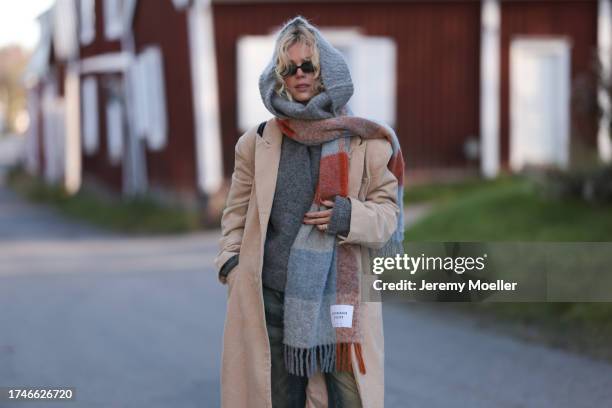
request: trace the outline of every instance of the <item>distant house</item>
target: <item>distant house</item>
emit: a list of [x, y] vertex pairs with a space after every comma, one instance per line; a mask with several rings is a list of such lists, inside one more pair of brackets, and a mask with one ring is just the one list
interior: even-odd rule
[[[213, 42], [211, 9], [203, 2], [159, 0], [146, 1], [128, 0], [57, 0], [53, 8], [40, 18], [43, 35], [38, 52], [38, 63], [32, 66], [29, 73], [31, 116], [46, 124], [51, 116], [58, 116], [58, 125], [45, 127], [32, 122], [28, 167], [45, 175], [49, 181], [65, 181], [66, 165], [59, 172], [49, 171], [44, 162], [65, 162], [67, 144], [62, 135], [68, 116], [61, 108], [70, 98], [62, 93], [67, 85], [62, 75], [67, 65], [76, 66], [77, 93], [70, 95], [71, 103], [77, 104], [77, 126], [78, 140], [71, 146], [79, 150], [78, 181], [72, 190], [78, 189], [82, 179], [126, 195], [150, 192], [167, 201], [210, 207], [210, 198], [221, 191], [223, 181], [217, 95], [216, 67]], [[57, 41], [69, 41], [77, 49], [57, 59]], [[58, 139], [59, 152], [40, 148], [44, 141], [53, 138]], [[44, 91], [53, 88], [53, 103], [45, 104]], [[67, 19], [76, 23], [68, 28], [53, 21]]]
[[199, 196], [213, 194], [219, 190], [222, 182], [220, 140], [214, 54], [207, 51], [213, 48], [212, 26], [208, 20], [210, 9], [185, 1], [90, 1], [79, 2], [80, 26], [80, 57], [82, 89], [83, 174], [101, 179], [117, 190], [129, 193], [148, 191], [183, 202], [197, 202]]
[[530, 164], [550, 164], [565, 167], [570, 159], [570, 152], [581, 147], [599, 149], [602, 159], [612, 159], [608, 128], [605, 124], [598, 126], [596, 115], [598, 92], [594, 64], [598, 54], [610, 68], [610, 43], [612, 39], [610, 1], [484, 1], [418, 1], [369, 2], [353, 1], [303, 2], [214, 1], [215, 31], [220, 66], [219, 77], [225, 91], [221, 95], [225, 174], [232, 170], [232, 148], [237, 136], [258, 117], [263, 118], [267, 113], [257, 101], [258, 91], [254, 85], [262, 63], [270, 57], [272, 40], [270, 32], [295, 14], [302, 14], [326, 32], [334, 44], [344, 52], [351, 67], [358, 96], [350, 101], [356, 112], [385, 120], [394, 125], [402, 144], [407, 163], [408, 183], [422, 175], [461, 173], [469, 168], [491, 178], [501, 171], [517, 171]]
[[77, 22], [70, 0], [58, 0], [53, 8], [42, 14], [39, 18], [41, 36], [39, 44], [28, 66], [24, 79], [28, 91], [28, 109], [30, 120], [25, 161], [28, 169], [33, 173], [40, 174], [47, 182], [63, 184], [68, 191], [77, 191], [81, 183], [80, 162], [79, 95], [79, 83], [78, 48], [74, 33]]
[[608, 106], [607, 96], [599, 90], [593, 66], [597, 55], [603, 59], [604, 75], [611, 75], [612, 12], [609, 0], [562, 1], [398, 1], [380, 3], [359, 1], [295, 2], [242, 0], [57, 0], [54, 8], [40, 18], [43, 35], [30, 75], [31, 140], [28, 167], [76, 189], [83, 182], [100, 183], [127, 196], [147, 191], [169, 200], [198, 205], [218, 215], [233, 168], [235, 140], [248, 128], [271, 117], [260, 102], [257, 78], [271, 55], [275, 29], [299, 13], [321, 28], [328, 39], [347, 56], [356, 90], [350, 104], [355, 113], [383, 120], [395, 126], [406, 156], [408, 183], [421, 175], [473, 172], [492, 178], [501, 171], [517, 171], [530, 164], [567, 165], [577, 145], [598, 150], [602, 160], [612, 158], [607, 121], [612, 115], [607, 109], [601, 123], [596, 122], [597, 105]]

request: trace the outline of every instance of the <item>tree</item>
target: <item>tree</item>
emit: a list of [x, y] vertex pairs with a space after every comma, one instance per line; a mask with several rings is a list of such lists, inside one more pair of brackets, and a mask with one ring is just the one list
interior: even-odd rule
[[4, 107], [4, 115], [5, 125], [8, 131], [15, 131], [15, 119], [19, 112], [26, 108], [26, 92], [22, 83], [21, 79], [29, 59], [29, 53], [18, 46], [8, 46], [0, 49], [0, 107]]

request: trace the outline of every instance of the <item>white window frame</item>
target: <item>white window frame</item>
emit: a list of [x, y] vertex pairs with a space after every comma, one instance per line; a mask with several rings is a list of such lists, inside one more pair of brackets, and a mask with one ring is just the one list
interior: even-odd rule
[[95, 0], [80, 0], [79, 8], [80, 36], [80, 41], [82, 45], [86, 45], [90, 44], [94, 41], [96, 33], [95, 28], [96, 15], [95, 10]]
[[82, 97], [83, 137], [83, 149], [84, 153], [90, 155], [96, 153], [99, 147], [99, 133], [98, 90], [96, 78], [92, 76], [89, 76], [84, 78], [81, 85], [82, 87]]
[[105, 37], [109, 40], [115, 40], [120, 38], [123, 32], [123, 17], [125, 9], [126, 0], [103, 0]]

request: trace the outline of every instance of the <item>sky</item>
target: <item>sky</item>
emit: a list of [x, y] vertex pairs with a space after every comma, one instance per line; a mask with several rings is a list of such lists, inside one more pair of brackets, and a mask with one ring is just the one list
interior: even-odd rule
[[0, 47], [12, 44], [17, 44], [30, 49], [35, 47], [39, 37], [39, 29], [36, 17], [52, 5], [53, 0], [0, 0]]

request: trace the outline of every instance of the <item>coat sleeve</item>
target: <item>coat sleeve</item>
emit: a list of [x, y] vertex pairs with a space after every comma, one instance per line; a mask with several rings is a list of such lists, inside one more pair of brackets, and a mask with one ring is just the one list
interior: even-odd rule
[[234, 170], [232, 175], [230, 187], [221, 219], [221, 237], [219, 241], [220, 249], [214, 260], [218, 273], [218, 279], [221, 283], [226, 284], [226, 278], [220, 272], [224, 264], [231, 258], [240, 253], [247, 212], [254, 178], [254, 157], [256, 128], [252, 128], [239, 138], [235, 147], [235, 155]]
[[339, 235], [339, 244], [357, 244], [376, 249], [382, 248], [395, 231], [400, 210], [397, 201], [398, 180], [387, 167], [389, 161], [392, 155], [392, 148], [390, 143], [384, 139], [372, 139], [367, 141], [366, 156], [365, 162], [367, 174], [370, 179], [364, 202], [350, 196], [351, 206], [350, 228], [348, 236]]

